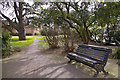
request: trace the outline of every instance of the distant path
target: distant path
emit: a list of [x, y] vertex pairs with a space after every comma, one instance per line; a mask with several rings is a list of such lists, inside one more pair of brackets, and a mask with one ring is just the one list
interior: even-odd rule
[[27, 49], [23, 54], [21, 53], [19, 57], [15, 58], [11, 59], [13, 60], [10, 60], [6, 61], [8, 60], [3, 61], [3, 78], [89, 78], [90, 76], [86, 73], [82, 72], [82, 69], [76, 69], [75, 66], [71, 65], [72, 64], [67, 64], [67, 62], [62, 62], [54, 60], [52, 60], [48, 57], [47, 56], [42, 54], [38, 48], [38, 40], [35, 39], [33, 43], [34, 44], [29, 45]]

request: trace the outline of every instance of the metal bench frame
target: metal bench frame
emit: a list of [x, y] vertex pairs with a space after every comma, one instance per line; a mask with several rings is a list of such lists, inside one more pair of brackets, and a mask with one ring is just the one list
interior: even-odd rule
[[96, 72], [93, 77], [98, 77], [96, 76], [100, 73], [99, 72], [103, 71], [105, 75], [108, 75], [108, 71], [107, 73], [104, 68], [106, 64], [108, 59], [109, 53], [112, 53], [112, 49], [109, 49], [97, 47], [85, 45], [79, 45], [75, 52], [73, 53], [68, 53], [67, 56], [70, 60], [67, 62], [69, 63], [73, 60], [77, 61], [78, 62], [82, 63], [91, 67], [95, 69], [96, 71]]

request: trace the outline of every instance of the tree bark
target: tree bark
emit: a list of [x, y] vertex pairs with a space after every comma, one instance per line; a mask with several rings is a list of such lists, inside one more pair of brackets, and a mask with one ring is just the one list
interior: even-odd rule
[[90, 40], [90, 36], [88, 28], [85, 26], [85, 32], [86, 30], [85, 34], [86, 32], [87, 41], [84, 43], [88, 44]]
[[14, 8], [16, 16], [17, 20], [18, 18], [18, 23], [13, 22], [10, 18], [6, 16], [1, 12], [0, 13], [6, 20], [7, 18], [7, 20], [12, 28], [16, 29], [18, 31], [19, 39], [20, 40], [26, 40], [26, 39], [25, 35], [26, 37], [25, 32], [24, 26], [25, 27], [23, 20], [24, 20], [23, 16], [22, 12], [23, 14], [23, 2], [19, 2], [19, 6], [18, 7], [16, 2], [14, 2]]
[[23, 7], [22, 2], [19, 2], [19, 11], [18, 9], [19, 15], [19, 19], [18, 17], [19, 23], [19, 40], [26, 40], [25, 30], [24, 26], [25, 27], [23, 20], [22, 11], [23, 13]]
[[25, 29], [24, 28], [20, 28], [18, 31], [19, 40], [26, 40]]

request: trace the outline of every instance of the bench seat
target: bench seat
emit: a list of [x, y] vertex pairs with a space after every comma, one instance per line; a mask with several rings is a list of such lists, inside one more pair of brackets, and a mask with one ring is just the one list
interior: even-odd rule
[[79, 56], [78, 54], [70, 53], [68, 53], [67, 57], [68, 57], [74, 60], [81, 61], [89, 62], [94, 64], [98, 64], [96, 63], [100, 64], [103, 62], [98, 60], [97, 60], [83, 56]]
[[112, 49], [109, 49], [97, 47], [85, 45], [79, 45], [75, 52], [71, 53], [68, 53], [67, 56], [70, 60], [69, 62], [68, 60], [69, 64], [72, 60], [74, 60], [78, 62], [82, 63], [89, 66], [93, 68], [97, 71], [94, 76], [95, 77], [97, 77], [98, 73], [102, 71], [106, 74], [104, 75], [107, 75], [109, 73], [105, 71], [104, 68], [106, 64], [108, 59], [109, 53], [112, 53]]

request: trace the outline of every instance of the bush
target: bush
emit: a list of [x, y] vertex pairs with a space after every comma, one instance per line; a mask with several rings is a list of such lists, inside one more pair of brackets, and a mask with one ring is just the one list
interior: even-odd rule
[[10, 32], [10, 34], [13, 36], [18, 36], [18, 33], [11, 34]]
[[38, 41], [39, 40], [45, 40], [47, 38], [44, 36], [40, 36], [42, 37], [36, 37]]
[[58, 32], [53, 29], [54, 28], [50, 28], [48, 29], [45, 28], [40, 31], [40, 32], [42, 36], [47, 36], [47, 35], [52, 36], [55, 35], [53, 36], [58, 35]]
[[58, 41], [59, 38], [58, 37], [58, 32], [53, 29], [55, 28], [52, 28], [48, 27], [50, 28], [45, 28], [40, 31], [42, 36], [46, 36], [46, 39], [45, 39], [47, 43], [48, 43], [50, 48], [58, 48], [59, 47], [58, 44], [59, 39]]
[[26, 33], [26, 36], [32, 36], [34, 34], [30, 33]]
[[68, 24], [64, 24], [61, 26], [61, 30], [63, 33], [63, 38], [61, 38], [62, 40], [61, 41], [63, 42], [60, 42], [64, 44], [63, 45], [64, 49], [62, 53], [64, 53], [73, 52], [75, 48], [75, 44], [77, 43], [78, 45], [78, 42], [82, 41], [81, 40], [78, 33], [74, 30], [76, 29], [71, 29]]
[[2, 32], [2, 57], [5, 57], [10, 55], [11, 46], [10, 45], [11, 36], [10, 33], [6, 32]]
[[40, 33], [35, 33], [35, 35], [40, 35]]
[[58, 44], [59, 38], [57, 34], [54, 30], [55, 29], [49, 28], [51, 29], [47, 29], [46, 34], [46, 40], [50, 47], [51, 48], [58, 48], [59, 47]]
[[120, 59], [120, 47], [118, 48], [116, 48], [116, 52], [113, 56], [113, 58], [118, 59]]
[[120, 31], [117, 31], [116, 34], [116, 36], [115, 36], [117, 40], [119, 40], [120, 42]]
[[45, 29], [41, 29], [41, 30], [40, 32], [43, 37], [44, 35], [45, 37], [46, 33]]
[[78, 42], [77, 39], [78, 37], [76, 36], [79, 34], [75, 34], [77, 33], [69, 28], [67, 29], [66, 29], [62, 32], [64, 32], [64, 36], [62, 42], [64, 45], [64, 49], [63, 53], [73, 52], [75, 48], [74, 44], [76, 43], [74, 42]]

